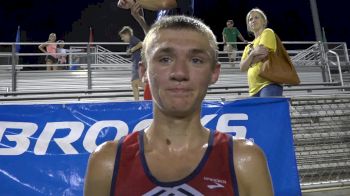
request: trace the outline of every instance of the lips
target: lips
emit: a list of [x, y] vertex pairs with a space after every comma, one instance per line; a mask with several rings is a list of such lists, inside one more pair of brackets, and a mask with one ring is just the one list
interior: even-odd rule
[[176, 87], [172, 88], [168, 88], [167, 91], [174, 95], [189, 95], [187, 94], [191, 93], [192, 89], [191, 88], [181, 87]]

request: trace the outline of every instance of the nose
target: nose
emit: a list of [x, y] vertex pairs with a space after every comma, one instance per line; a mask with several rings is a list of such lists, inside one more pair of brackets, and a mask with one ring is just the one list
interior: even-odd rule
[[177, 60], [172, 66], [170, 74], [170, 80], [171, 80], [179, 82], [188, 81], [189, 79], [189, 66], [186, 61], [186, 60], [182, 59], [184, 60], [179, 59], [181, 60]]

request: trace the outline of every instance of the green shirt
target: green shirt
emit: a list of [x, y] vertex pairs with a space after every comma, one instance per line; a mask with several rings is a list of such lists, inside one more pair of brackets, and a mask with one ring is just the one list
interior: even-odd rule
[[[237, 42], [237, 37], [241, 34], [237, 28], [235, 27], [231, 28], [225, 27], [223, 31], [223, 35], [226, 39], [226, 42]], [[232, 44], [233, 47], [237, 48], [237, 45], [236, 44]]]

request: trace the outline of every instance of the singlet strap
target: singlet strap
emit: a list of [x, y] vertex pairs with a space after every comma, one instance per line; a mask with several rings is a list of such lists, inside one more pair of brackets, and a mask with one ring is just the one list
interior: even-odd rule
[[227, 135], [228, 139], [228, 143], [229, 161], [230, 173], [232, 181], [232, 185], [234, 193], [234, 196], [239, 196], [238, 186], [237, 179], [235, 171], [234, 162], [234, 149], [233, 138], [229, 135]]
[[118, 172], [120, 160], [122, 149], [122, 145], [124, 141], [125, 137], [124, 135], [118, 142], [117, 146], [117, 150], [115, 158], [113, 173], [112, 179], [111, 183], [110, 196], [114, 196], [115, 194], [117, 175], [118, 177]]

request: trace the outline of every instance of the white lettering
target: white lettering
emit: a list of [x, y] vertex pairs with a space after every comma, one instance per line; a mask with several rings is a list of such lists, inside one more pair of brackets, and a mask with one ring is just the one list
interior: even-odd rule
[[248, 115], [246, 114], [241, 113], [237, 114], [224, 114], [218, 119], [217, 126], [217, 130], [224, 132], [227, 132], [232, 133], [232, 132], [236, 133], [236, 137], [235, 135], [234, 138], [246, 138], [246, 136], [247, 130], [245, 126], [229, 126], [229, 122], [231, 121], [235, 121], [248, 120]]
[[70, 131], [68, 135], [62, 138], [55, 138], [53, 139], [56, 143], [63, 151], [66, 154], [78, 154], [78, 152], [71, 144], [76, 141], [80, 138], [83, 132], [84, 128], [84, 124], [80, 122], [51, 122], [47, 123], [44, 129], [40, 135], [34, 149], [34, 154], [38, 155], [42, 155], [46, 154], [49, 144], [52, 139], [54, 134], [57, 130], [58, 129], [70, 129]]
[[212, 114], [210, 115], [206, 115], [201, 118], [201, 124], [204, 126], [207, 124], [218, 115], [216, 114]]
[[[40, 134], [34, 147], [34, 154], [39, 155], [45, 155], [52, 141], [54, 141], [65, 154], [78, 154], [79, 152], [73, 147], [72, 143], [77, 142], [84, 132], [84, 124], [81, 122], [48, 122]], [[0, 155], [19, 155], [26, 152], [30, 146], [30, 142], [35, 142], [35, 138], [31, 141], [30, 139], [37, 130], [38, 129], [38, 125], [34, 123], [22, 122], [14, 122], [0, 121]], [[105, 129], [108, 128], [116, 128], [116, 134], [114, 139], [118, 140], [129, 133], [129, 127], [126, 122], [119, 120], [107, 120], [105, 121], [99, 121], [92, 125], [87, 131], [84, 139], [83, 140], [83, 146], [87, 152], [93, 152], [97, 146], [96, 142], [100, 135], [103, 137], [109, 133], [111, 129]], [[247, 130], [245, 126], [235, 126], [229, 125], [231, 121], [248, 121], [248, 115], [243, 113], [238, 113], [236, 114], [230, 113], [221, 115], [218, 119], [216, 127], [216, 130], [228, 133], [236, 133], [235, 138], [246, 138]], [[137, 123], [133, 130], [134, 131], [139, 131], [149, 127], [153, 119], [146, 119]], [[201, 123], [205, 126], [218, 116], [218, 114], [211, 114], [201, 117]], [[63, 130], [68, 128], [69, 132], [66, 136], [58, 138], [54, 137], [55, 133]], [[19, 129], [20, 133], [4, 133], [8, 129]], [[15, 145], [10, 146], [1, 141], [6, 137], [9, 142], [15, 142]], [[82, 145], [78, 143], [77, 145]]]
[[[0, 122], [0, 145], [1, 143], [0, 149], [0, 155], [20, 155], [26, 152], [30, 146], [30, 142], [29, 137], [33, 135], [37, 129], [38, 127], [37, 125], [33, 123], [21, 122]], [[8, 134], [4, 136], [10, 141], [16, 142], [16, 144], [13, 148], [9, 147], [2, 148], [1, 146], [3, 146], [2, 142], [1, 142], [3, 137], [6, 130], [7, 129], [19, 129], [22, 131], [18, 134]]]

